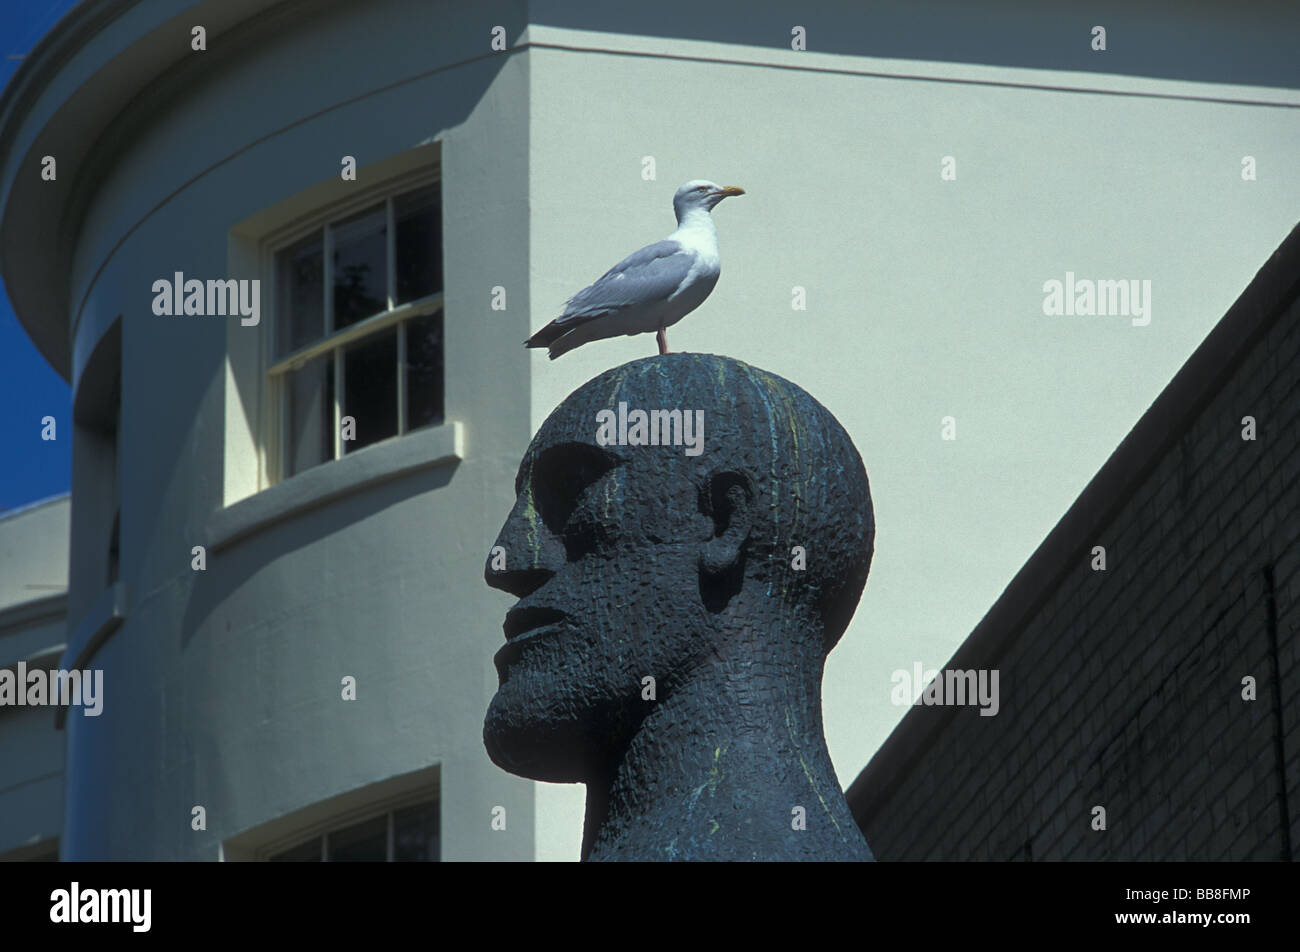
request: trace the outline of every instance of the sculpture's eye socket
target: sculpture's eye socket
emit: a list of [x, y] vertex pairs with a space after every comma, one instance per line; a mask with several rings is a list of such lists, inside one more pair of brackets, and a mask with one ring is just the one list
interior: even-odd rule
[[595, 446], [583, 443], [568, 443], [549, 447], [537, 460], [532, 474], [533, 496], [540, 518], [548, 530], [558, 536], [564, 535], [576, 508], [586, 492], [620, 462], [617, 458]]

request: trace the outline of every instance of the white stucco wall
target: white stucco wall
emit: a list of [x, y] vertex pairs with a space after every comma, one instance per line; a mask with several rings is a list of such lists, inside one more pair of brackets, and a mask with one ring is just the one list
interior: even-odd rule
[[24, 507], [0, 517], [0, 610], [22, 603], [60, 593], [67, 589], [68, 539], [71, 506], [69, 496], [65, 494]]

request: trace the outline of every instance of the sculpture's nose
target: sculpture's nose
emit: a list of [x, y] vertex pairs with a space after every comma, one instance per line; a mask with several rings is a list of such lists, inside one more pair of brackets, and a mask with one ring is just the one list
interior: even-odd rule
[[531, 491], [527, 487], [519, 495], [487, 557], [484, 576], [489, 586], [523, 598], [535, 591], [556, 574], [566, 561], [563, 545], [546, 526], [537, 510]]

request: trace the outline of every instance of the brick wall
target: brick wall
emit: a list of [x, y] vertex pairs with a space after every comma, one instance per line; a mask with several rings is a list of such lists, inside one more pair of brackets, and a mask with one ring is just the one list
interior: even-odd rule
[[[999, 669], [1001, 709], [995, 717], [979, 717], [977, 708], [914, 707], [849, 790], [850, 806], [880, 860], [1278, 860], [1300, 847], [1300, 678], [1297, 664], [1300, 590], [1300, 230], [1298, 226], [1103, 468], [947, 667]], [[1106, 547], [1107, 570], [1090, 568], [1092, 546]], [[1257, 419], [1256, 441], [1243, 441], [1241, 419]], [[1255, 677], [1257, 700], [1241, 699], [1245, 676]], [[1093, 806], [1106, 808], [1106, 830], [1093, 830]]]

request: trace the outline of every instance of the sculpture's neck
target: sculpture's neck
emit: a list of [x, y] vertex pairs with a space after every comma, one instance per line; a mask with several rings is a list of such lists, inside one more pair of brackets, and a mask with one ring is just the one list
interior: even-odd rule
[[823, 740], [817, 678], [779, 679], [757, 675], [751, 666], [720, 665], [706, 677], [673, 691], [670, 697], [644, 703], [656, 705], [606, 780], [589, 783], [583, 846], [583, 860], [870, 859], [871, 854], [847, 807]]

